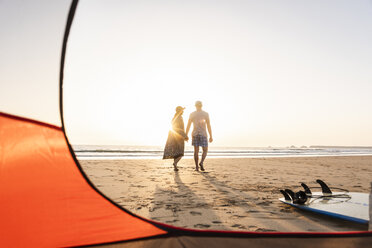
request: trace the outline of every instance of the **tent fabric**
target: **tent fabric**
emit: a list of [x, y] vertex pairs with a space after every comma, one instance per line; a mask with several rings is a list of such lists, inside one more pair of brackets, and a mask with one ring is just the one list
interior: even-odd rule
[[0, 114], [0, 204], [1, 208], [0, 223], [0, 247], [51, 247], [84, 245], [132, 239], [167, 234], [164, 230], [125, 212], [110, 202], [93, 189], [84, 178], [75, 163], [69, 151], [63, 132], [60, 128], [12, 117], [4, 114]]

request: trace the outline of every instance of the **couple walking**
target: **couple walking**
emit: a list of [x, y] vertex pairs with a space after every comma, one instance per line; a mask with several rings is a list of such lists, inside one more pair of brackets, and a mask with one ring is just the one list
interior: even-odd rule
[[[208, 141], [207, 128], [210, 136], [209, 142], [213, 142], [211, 126], [208, 113], [202, 110], [202, 101], [196, 101], [195, 103], [196, 111], [190, 114], [185, 133], [184, 126], [184, 122], [182, 116], [185, 108], [180, 106], [176, 107], [176, 112], [172, 120], [172, 130], [169, 132], [167, 141], [165, 147], [164, 152], [163, 159], [174, 159], [173, 167], [175, 171], [179, 171], [177, 165], [178, 163], [184, 155], [184, 141], [189, 141], [188, 133], [192, 124], [193, 124], [192, 139], [192, 144], [194, 147], [194, 158], [196, 169], [196, 171], [199, 171], [199, 167], [200, 165], [200, 170], [204, 171], [204, 161], [207, 155], [208, 149]], [[203, 151], [200, 163], [199, 162], [199, 147], [202, 147]]]

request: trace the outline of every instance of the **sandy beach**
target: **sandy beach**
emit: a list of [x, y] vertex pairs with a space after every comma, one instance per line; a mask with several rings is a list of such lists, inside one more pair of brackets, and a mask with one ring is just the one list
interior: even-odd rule
[[315, 179], [322, 179], [332, 187], [340, 187], [352, 191], [369, 193], [372, 179], [372, 156], [351, 156], [349, 157], [303, 157], [281, 158], [207, 158], [205, 164], [206, 172], [198, 172], [194, 171], [193, 159], [184, 159], [180, 161], [178, 173], [173, 171], [172, 160], [150, 159], [104, 160], [84, 160], [80, 162], [86, 173], [99, 190], [125, 208], [141, 216], [161, 222], [181, 227], [201, 229], [253, 231], [318, 231], [322, 232], [339, 231], [368, 230], [368, 226], [335, 219], [294, 209], [278, 201], [281, 196], [279, 189], [287, 188], [297, 191], [301, 189], [300, 182], [304, 182], [311, 186], [316, 186]]

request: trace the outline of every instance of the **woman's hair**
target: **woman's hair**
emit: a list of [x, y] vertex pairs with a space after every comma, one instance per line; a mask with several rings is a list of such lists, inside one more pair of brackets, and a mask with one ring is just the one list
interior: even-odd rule
[[176, 112], [173, 118], [172, 117], [172, 122], [174, 122], [178, 117], [182, 115], [183, 111], [183, 109], [181, 110]]
[[180, 112], [176, 112], [173, 118], [172, 117], [172, 122], [179, 116], [181, 115], [181, 110]]

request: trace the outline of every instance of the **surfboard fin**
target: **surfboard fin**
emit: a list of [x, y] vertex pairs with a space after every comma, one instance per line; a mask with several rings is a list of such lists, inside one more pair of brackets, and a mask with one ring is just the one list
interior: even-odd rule
[[292, 203], [295, 199], [295, 194], [292, 190], [288, 189], [283, 190], [289, 195], [292, 201]]
[[306, 195], [311, 196], [312, 196], [312, 193], [310, 189], [305, 183], [301, 183], [301, 186], [304, 188]]
[[306, 202], [308, 198], [306, 193], [304, 191], [300, 191], [295, 193], [295, 198], [293, 202], [294, 203], [299, 204], [303, 205], [301, 204], [305, 204], [305, 202]]
[[291, 201], [292, 200], [290, 196], [283, 190], [280, 190], [280, 191], [284, 197], [286, 201]]
[[284, 191], [282, 190], [279, 191], [284, 195], [286, 201], [291, 201], [296, 204], [304, 204], [307, 200], [308, 198], [305, 192], [304, 191], [300, 191], [296, 193], [289, 189], [285, 189]]
[[323, 180], [317, 179], [316, 182], [321, 185], [323, 195], [332, 195], [332, 191], [330, 189], [327, 185], [327, 184], [322, 181]]

